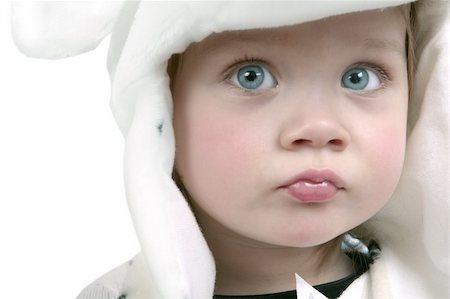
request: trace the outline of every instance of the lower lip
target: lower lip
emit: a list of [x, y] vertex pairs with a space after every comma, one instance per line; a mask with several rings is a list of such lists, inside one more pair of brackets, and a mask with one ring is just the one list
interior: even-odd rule
[[329, 200], [337, 193], [339, 189], [332, 183], [327, 181], [320, 183], [316, 183], [311, 181], [305, 180], [300, 180], [294, 184], [287, 186], [286, 189], [288, 193], [297, 199], [302, 202], [308, 203], [312, 203], [317, 202], [317, 203], [324, 202]]

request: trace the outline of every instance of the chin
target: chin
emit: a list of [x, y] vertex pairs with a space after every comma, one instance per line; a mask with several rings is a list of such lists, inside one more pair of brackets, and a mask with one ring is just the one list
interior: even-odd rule
[[263, 242], [268, 243], [282, 247], [307, 248], [323, 245], [340, 237], [348, 231], [344, 230], [337, 232], [322, 232], [315, 230], [310, 230], [312, 231], [291, 232], [288, 234], [284, 233], [274, 234], [278, 238], [272, 238], [269, 240], [262, 240]]

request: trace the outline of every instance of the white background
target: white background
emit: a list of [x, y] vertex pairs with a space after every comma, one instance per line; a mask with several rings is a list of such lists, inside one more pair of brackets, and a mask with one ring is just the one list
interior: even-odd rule
[[27, 58], [16, 50], [10, 35], [9, 3], [0, 1], [0, 238], [0, 298], [46, 298], [75, 298], [82, 288], [109, 270], [130, 258], [139, 250], [127, 208], [123, 185], [122, 162], [123, 138], [109, 110], [109, 80], [106, 68], [108, 41], [104, 41], [95, 51], [67, 59], [52, 61]]

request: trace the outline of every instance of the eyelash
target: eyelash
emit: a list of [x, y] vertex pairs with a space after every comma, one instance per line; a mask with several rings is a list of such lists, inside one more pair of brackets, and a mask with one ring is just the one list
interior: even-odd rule
[[223, 72], [223, 75], [224, 79], [230, 79], [235, 71], [244, 66], [248, 64], [258, 64], [263, 66], [268, 67], [267, 63], [263, 59], [252, 57], [246, 55], [241, 59], [235, 59], [233, 63]]
[[391, 76], [389, 72], [387, 67], [380, 63], [376, 63], [368, 61], [362, 61], [353, 64], [348, 67], [342, 72], [341, 76], [346, 72], [351, 69], [357, 67], [364, 67], [369, 69], [375, 72], [378, 76], [380, 80], [380, 86], [379, 88], [374, 90], [364, 91], [358, 92], [361, 94], [368, 94], [375, 93], [388, 87], [389, 85], [392, 81]]
[[261, 93], [268, 90], [254, 90], [246, 89], [238, 87], [231, 83], [232, 75], [240, 69], [240, 68], [250, 64], [256, 64], [264, 67], [271, 72], [274, 77], [277, 77], [277, 73], [273, 71], [273, 67], [262, 58], [258, 58], [253, 56], [248, 56], [246, 53], [242, 58], [238, 58], [233, 61], [225, 70], [222, 74], [222, 81], [228, 83], [227, 86], [229, 88], [240, 93], [245, 96], [253, 96]]
[[[379, 77], [381, 83], [380, 88], [376, 89], [377, 90], [363, 91], [359, 92], [359, 94], [372, 94], [384, 89], [392, 82], [391, 77], [387, 67], [380, 63], [376, 63], [368, 61], [363, 61], [354, 63], [347, 67], [341, 75], [342, 76], [346, 71], [356, 67], [363, 67], [368, 68], [377, 73]], [[255, 57], [251, 57], [246, 54], [241, 58], [235, 59], [233, 63], [223, 72], [223, 81], [229, 81], [234, 73], [240, 68], [249, 64], [258, 64], [265, 67], [270, 71], [273, 69], [264, 59]], [[230, 84], [231, 88], [236, 88], [240, 90], [246, 94], [253, 94], [258, 91], [245, 90]], [[274, 76], [277, 77], [275, 72]]]

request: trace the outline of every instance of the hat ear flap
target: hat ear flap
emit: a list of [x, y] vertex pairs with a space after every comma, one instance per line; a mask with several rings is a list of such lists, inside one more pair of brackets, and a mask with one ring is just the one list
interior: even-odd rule
[[63, 58], [79, 54], [95, 49], [100, 43], [111, 31], [117, 16], [124, 2], [87, 2], [12, 2], [12, 30], [14, 41], [21, 52], [28, 56], [37, 58], [56, 59]]

